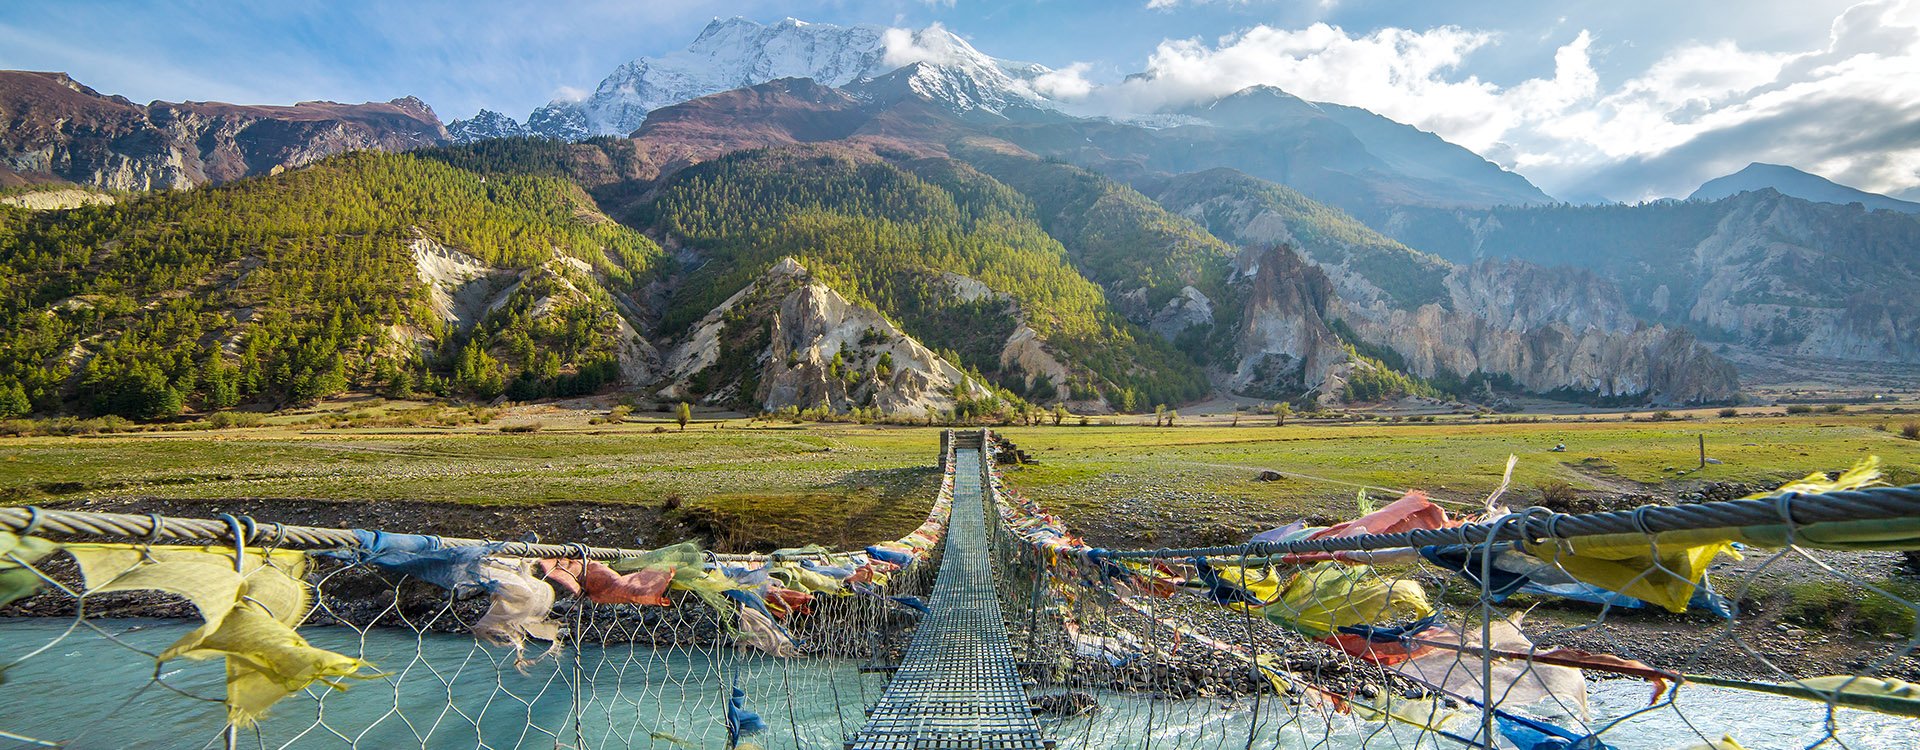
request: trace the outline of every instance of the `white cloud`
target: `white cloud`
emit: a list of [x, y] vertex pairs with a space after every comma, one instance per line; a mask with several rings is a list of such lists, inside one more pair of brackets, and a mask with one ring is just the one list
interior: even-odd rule
[[559, 102], [577, 102], [585, 100], [592, 92], [576, 87], [562, 85], [555, 88], [552, 100]]
[[1471, 53], [1501, 41], [1493, 34], [1450, 26], [1417, 31], [1390, 27], [1359, 36], [1320, 22], [1296, 31], [1259, 26], [1207, 43], [1193, 39], [1164, 41], [1148, 59], [1144, 76], [1091, 93], [1088, 102], [1111, 111], [1142, 112], [1216, 97], [1256, 84], [1276, 85], [1304, 98], [1355, 105], [1434, 132], [1521, 171], [1552, 192], [1634, 199], [1686, 193], [1700, 182], [1760, 160], [1787, 163], [1871, 190], [1901, 193], [1920, 186], [1920, 0], [1875, 0], [1851, 7], [1835, 21], [1826, 48], [1781, 54], [1748, 50], [1731, 41], [1699, 42], [1676, 48], [1628, 80], [1605, 86], [1590, 61], [1596, 40], [1584, 30], [1556, 50], [1553, 72], [1504, 87], [1461, 72]]
[[1090, 64], [1082, 62], [1075, 62], [1063, 68], [1051, 70], [1034, 78], [1031, 85], [1038, 94], [1057, 101], [1070, 102], [1086, 98], [1094, 90], [1094, 84], [1084, 76], [1091, 68]]
[[886, 65], [896, 68], [919, 62], [924, 62], [937, 65], [948, 65], [968, 59], [969, 53], [976, 55], [961, 39], [947, 31], [943, 25], [937, 22], [920, 31], [903, 28], [888, 28], [883, 32], [884, 60]]

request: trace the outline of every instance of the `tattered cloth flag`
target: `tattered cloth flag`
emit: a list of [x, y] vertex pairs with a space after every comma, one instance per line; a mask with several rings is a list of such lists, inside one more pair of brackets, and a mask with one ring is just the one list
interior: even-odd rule
[[930, 608], [923, 600], [916, 596], [905, 595], [889, 596], [866, 584], [855, 583], [850, 586], [855, 593], [878, 600], [889, 602], [918, 616], [930, 613]]
[[1382, 508], [1356, 519], [1335, 525], [1310, 535], [1307, 539], [1331, 539], [1368, 534], [1388, 534], [1420, 529], [1442, 529], [1459, 524], [1449, 518], [1443, 509], [1431, 502], [1424, 493], [1412, 491]]
[[[1733, 540], [1746, 538], [1737, 527], [1656, 535], [1651, 539], [1641, 534], [1614, 534], [1544, 541], [1527, 545], [1527, 553], [1553, 563], [1577, 580], [1661, 606], [1673, 612], [1685, 612], [1703, 586], [1708, 567], [1721, 555], [1741, 559], [1732, 547]], [[1836, 478], [1828, 479], [1824, 473], [1816, 473], [1767, 493], [1756, 493], [1745, 500], [1787, 493], [1820, 493], [1856, 489], [1880, 483], [1879, 457], [1869, 456]], [[1778, 533], [1783, 544], [1793, 530], [1774, 527], [1755, 532], [1760, 539]]]
[[1402, 624], [1417, 622], [1435, 613], [1421, 585], [1410, 579], [1385, 579], [1368, 566], [1324, 562], [1300, 572], [1289, 581], [1274, 602], [1264, 608], [1264, 615], [1271, 621], [1311, 637], [1324, 638], [1336, 635], [1341, 627], [1394, 623]]
[[1418, 640], [1448, 647], [1434, 649], [1420, 656], [1386, 667], [1392, 671], [1455, 696], [1477, 696], [1485, 694], [1487, 686], [1481, 682], [1483, 667], [1489, 673], [1495, 708], [1524, 707], [1586, 719], [1588, 714], [1586, 684], [1580, 669], [1523, 660], [1499, 659], [1488, 665], [1478, 653], [1482, 649], [1527, 654], [1535, 647], [1519, 628], [1520, 614], [1516, 613], [1506, 618], [1487, 623], [1491, 643], [1482, 643], [1479, 627], [1452, 628], [1443, 625], [1426, 631]]
[[774, 615], [784, 621], [794, 614], [808, 614], [814, 598], [810, 593], [790, 589], [767, 583], [762, 592], [768, 609]]
[[930, 608], [920, 597], [909, 595], [897, 595], [887, 597], [888, 600], [904, 607], [918, 612], [922, 614], [930, 614]]
[[0, 531], [0, 607], [33, 594], [42, 586], [43, 578], [30, 566], [58, 548], [55, 543], [37, 537], [16, 535], [10, 532]]
[[738, 687], [733, 687], [726, 709], [726, 724], [728, 735], [728, 748], [739, 747], [742, 739], [766, 731], [767, 725], [759, 715], [745, 707], [747, 697], [745, 691]]
[[[517, 668], [522, 668], [548, 655], [557, 654], [562, 646], [559, 623], [546, 619], [556, 599], [553, 587], [534, 577], [532, 560], [491, 557], [484, 560], [485, 587], [491, 596], [489, 610], [471, 626], [474, 634], [496, 645], [514, 649]], [[525, 644], [529, 638], [547, 641], [550, 645], [546, 652], [533, 659], [524, 658]]]
[[875, 559], [880, 560], [903, 567], [910, 565], [917, 559], [910, 549], [903, 545], [893, 546], [873, 545], [865, 548], [866, 552]]
[[1434, 614], [1404, 625], [1385, 627], [1366, 625], [1341, 626], [1337, 634], [1321, 639], [1325, 643], [1340, 649], [1347, 654], [1378, 664], [1391, 665], [1422, 655], [1433, 647], [1412, 642], [1412, 637], [1438, 625], [1439, 614]]
[[[1206, 589], [1206, 595], [1214, 602], [1224, 605], [1242, 604], [1257, 607], [1267, 603], [1261, 596], [1239, 585], [1239, 581], [1230, 582], [1202, 557], [1195, 556], [1191, 561], [1196, 570], [1197, 579]], [[1222, 570], [1230, 570], [1238, 574], [1240, 569], [1223, 566]], [[1234, 578], [1246, 578], [1243, 574]]]
[[592, 602], [600, 604], [629, 604], [666, 607], [672, 604], [664, 594], [673, 579], [675, 567], [671, 564], [651, 566], [623, 575], [599, 561], [561, 558], [540, 560], [536, 563], [542, 576], [572, 597], [584, 596]]
[[358, 547], [316, 553], [320, 556], [341, 559], [353, 564], [369, 565], [422, 580], [459, 594], [470, 593], [477, 588], [484, 589], [488, 576], [482, 564], [482, 559], [502, 548], [499, 544], [445, 547], [440, 537], [427, 535], [401, 534], [355, 529], [353, 533], [359, 541]]
[[62, 546], [77, 561], [89, 595], [117, 591], [156, 590], [184, 597], [199, 611], [204, 622], [156, 656], [157, 663], [180, 657], [192, 659], [226, 658], [228, 720], [237, 727], [252, 726], [272, 704], [317, 682], [342, 690], [341, 678], [368, 679], [379, 675], [359, 673], [373, 665], [359, 659], [312, 647], [293, 629], [307, 616], [310, 592], [303, 580], [307, 556], [301, 552], [248, 549], [243, 557], [245, 570], [235, 570], [233, 549], [220, 547], [150, 548], [118, 544], [70, 544]]
[[533, 576], [534, 563], [523, 559], [493, 557], [504, 545], [496, 544], [445, 547], [438, 536], [390, 533], [355, 529], [358, 547], [316, 554], [371, 566], [424, 580], [459, 596], [481, 590], [489, 594], [489, 609], [471, 628], [476, 637], [514, 650], [516, 667], [524, 667], [533, 662], [524, 656], [526, 641], [530, 638], [548, 641], [551, 645], [542, 656], [556, 653], [561, 645], [558, 624], [546, 619], [554, 601], [553, 588]]
[[756, 591], [744, 589], [733, 589], [722, 592], [725, 597], [739, 604], [737, 638], [742, 643], [774, 656], [790, 657], [799, 655], [789, 634], [775, 622], [760, 594]]
[[1300, 520], [1285, 526], [1276, 528], [1254, 535], [1250, 541], [1258, 543], [1279, 543], [1285, 541], [1289, 541], [1292, 536], [1306, 529], [1306, 521]]

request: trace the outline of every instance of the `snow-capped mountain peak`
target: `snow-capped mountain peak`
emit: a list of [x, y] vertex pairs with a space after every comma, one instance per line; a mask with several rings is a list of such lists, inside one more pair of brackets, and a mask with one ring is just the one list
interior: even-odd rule
[[651, 58], [641, 58], [619, 66], [583, 101], [554, 101], [530, 114], [526, 128], [536, 135], [572, 139], [595, 135], [626, 135], [637, 129], [651, 110], [707, 95], [784, 78], [808, 78], [832, 88], [879, 78], [906, 66], [920, 64], [912, 90], [959, 111], [987, 110], [997, 112], [1014, 105], [1047, 106], [1046, 99], [1034, 91], [1033, 80], [1052, 71], [1040, 65], [995, 60], [937, 24], [917, 31], [872, 25], [841, 26], [809, 23], [788, 17], [768, 25], [737, 17], [711, 21], [686, 49]]
[[529, 135], [528, 129], [512, 117], [490, 110], [482, 109], [474, 117], [453, 121], [446, 126], [451, 140], [457, 143], [465, 143], [496, 138], [520, 137]]

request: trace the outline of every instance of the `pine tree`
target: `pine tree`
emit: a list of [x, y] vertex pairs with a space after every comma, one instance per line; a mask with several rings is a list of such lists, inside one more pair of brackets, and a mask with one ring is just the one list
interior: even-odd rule
[[207, 410], [214, 411], [231, 408], [240, 402], [240, 379], [238, 369], [224, 362], [218, 347], [209, 347], [203, 365], [200, 379], [201, 383], [202, 401]]
[[24, 389], [17, 383], [7, 383], [0, 386], [0, 418], [13, 418], [26, 416], [32, 412], [32, 405]]

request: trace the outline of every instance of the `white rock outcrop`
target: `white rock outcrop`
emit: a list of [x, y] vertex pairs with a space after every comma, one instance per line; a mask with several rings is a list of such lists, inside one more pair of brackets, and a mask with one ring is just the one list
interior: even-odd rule
[[813, 276], [796, 260], [786, 257], [701, 319], [667, 357], [662, 398], [697, 398], [704, 403], [753, 407], [764, 410], [825, 406], [836, 411], [872, 407], [889, 414], [916, 415], [953, 408], [955, 387], [967, 387], [964, 373], [900, 330], [878, 312], [855, 304]]

